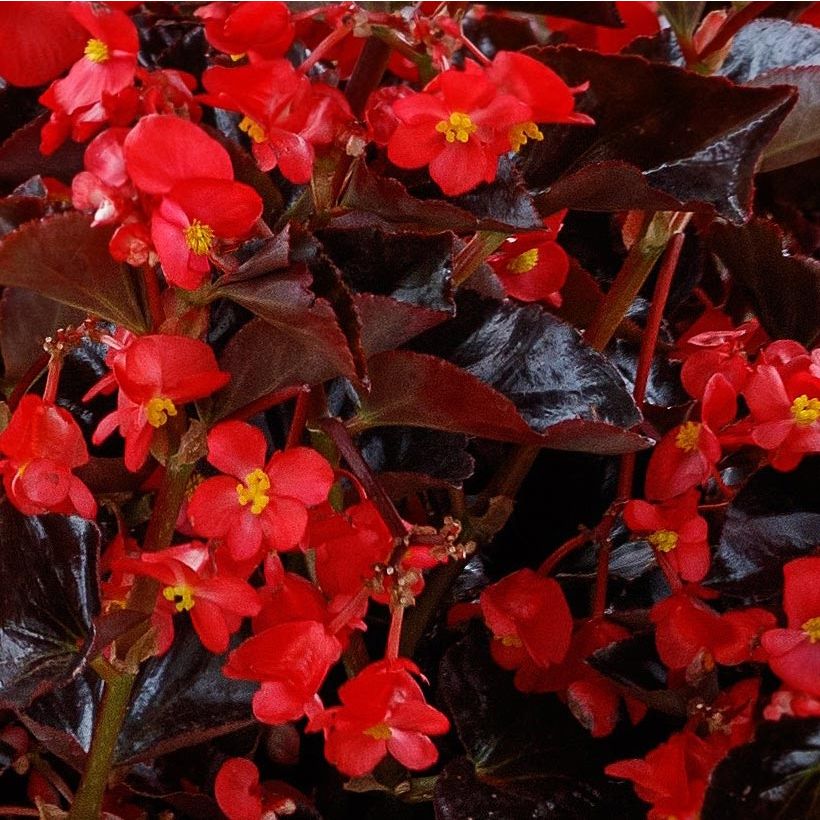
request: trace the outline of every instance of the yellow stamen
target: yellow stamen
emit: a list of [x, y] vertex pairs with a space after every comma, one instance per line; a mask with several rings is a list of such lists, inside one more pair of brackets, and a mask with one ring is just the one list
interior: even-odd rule
[[84, 50], [84, 56], [92, 62], [100, 64], [106, 62], [110, 57], [108, 46], [100, 39], [93, 38], [88, 40]]
[[236, 54], [229, 54], [230, 58], [233, 62], [237, 62], [243, 59], [246, 55], [246, 53], [240, 53]]
[[499, 638], [503, 646], [508, 647], [513, 647], [517, 648], [523, 645], [521, 639], [514, 635], [507, 635]]
[[162, 591], [163, 597], [169, 601], [176, 601], [175, 606], [177, 612], [188, 611], [192, 609], [195, 603], [194, 594], [194, 589], [187, 585], [183, 584], [182, 585], [166, 586]]
[[522, 274], [530, 271], [535, 267], [538, 262], [539, 256], [539, 252], [538, 248], [533, 248], [522, 253], [511, 260], [507, 265], [507, 271], [512, 274]]
[[176, 416], [178, 411], [174, 403], [170, 399], [163, 397], [156, 397], [149, 400], [145, 408], [148, 422], [153, 428], [158, 428], [166, 424], [169, 416]]
[[698, 449], [700, 436], [701, 424], [694, 422], [686, 422], [681, 427], [677, 435], [675, 442], [676, 446], [685, 452], [691, 453]]
[[809, 399], [807, 395], [803, 394], [795, 398], [790, 409], [791, 414], [796, 424], [800, 426], [808, 426], [816, 422], [820, 417], [820, 399], [816, 398]]
[[184, 235], [186, 243], [193, 253], [197, 255], [205, 255], [210, 251], [214, 242], [214, 231], [209, 225], [201, 223], [198, 219], [194, 219], [192, 223], [184, 230]]
[[258, 468], [245, 477], [245, 483], [236, 485], [236, 491], [240, 505], [245, 506], [250, 503], [252, 514], [259, 515], [268, 505], [270, 500], [267, 492], [270, 488], [270, 480], [264, 471]]
[[802, 626], [802, 630], [812, 644], [820, 641], [820, 616], [809, 619]]
[[386, 723], [382, 722], [364, 730], [364, 733], [374, 739], [379, 740], [387, 740], [391, 738], [392, 732], [389, 726]]
[[239, 123], [238, 126], [240, 130], [248, 134], [251, 139], [257, 143], [261, 143], [267, 140], [267, 135], [265, 129], [256, 121], [248, 117], [244, 117]]
[[676, 548], [678, 540], [678, 533], [668, 530], [658, 530], [650, 535], [647, 539], [649, 543], [659, 551], [665, 553], [669, 552]]
[[529, 140], [541, 141], [545, 138], [535, 122], [529, 121], [514, 126], [511, 128], [509, 136], [512, 150], [518, 152], [522, 146], [526, 144]]
[[467, 143], [471, 134], [477, 130], [477, 126], [473, 124], [472, 120], [467, 114], [459, 112], [452, 112], [448, 119], [442, 120], [436, 125], [435, 130], [444, 135], [447, 142], [451, 143], [458, 141], [461, 143]]

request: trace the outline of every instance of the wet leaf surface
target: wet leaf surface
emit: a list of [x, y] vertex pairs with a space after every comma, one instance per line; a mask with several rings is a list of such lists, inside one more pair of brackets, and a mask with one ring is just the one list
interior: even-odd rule
[[66, 683], [82, 669], [94, 637], [93, 618], [99, 607], [98, 558], [101, 534], [95, 524], [75, 516], [50, 515], [25, 517], [4, 498], [0, 503], [0, 575], [6, 582], [0, 601], [0, 704], [20, 708], [24, 707], [36, 696]]

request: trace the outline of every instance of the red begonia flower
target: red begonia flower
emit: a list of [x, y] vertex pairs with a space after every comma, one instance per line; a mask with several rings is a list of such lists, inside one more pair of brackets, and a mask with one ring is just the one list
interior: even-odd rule
[[626, 504], [623, 514], [625, 523], [633, 533], [646, 536], [658, 557], [680, 577], [688, 581], [700, 581], [706, 576], [710, 563], [707, 521], [698, 514], [699, 493], [695, 490], [690, 490], [657, 506], [641, 500], [631, 500]]
[[820, 698], [820, 558], [810, 557], [791, 561], [785, 565], [784, 609], [787, 617], [787, 627], [783, 629], [772, 629], [762, 635], [762, 644], [768, 655], [769, 665], [788, 687]]
[[709, 380], [705, 389], [702, 405], [700, 422], [688, 421], [674, 428], [662, 438], [653, 450], [647, 469], [645, 484], [645, 493], [648, 499], [665, 501], [703, 483], [712, 473], [722, 454], [722, 448], [716, 432], [732, 421], [737, 411], [737, 394], [728, 380], [721, 373], [716, 373]]
[[254, 632], [258, 634], [271, 627], [290, 621], [310, 621], [325, 622], [328, 618], [328, 609], [326, 600], [320, 591], [312, 582], [293, 573], [286, 572], [275, 586], [267, 586], [260, 590], [261, 609], [253, 621]]
[[125, 466], [132, 471], [138, 471], [146, 460], [154, 433], [178, 412], [178, 406], [209, 395], [224, 386], [231, 376], [219, 370], [213, 351], [207, 344], [187, 337], [164, 335], [138, 337], [113, 359], [112, 372], [119, 388], [118, 409], [101, 420], [92, 440], [98, 444], [118, 428], [125, 439]]
[[615, 4], [619, 16], [625, 25], [621, 28], [615, 28], [590, 24], [559, 17], [547, 16], [546, 21], [551, 32], [560, 32], [567, 41], [583, 48], [597, 51], [603, 54], [616, 54], [638, 37], [655, 35], [661, 30], [657, 12], [657, 2], [628, 2], [618, 0]]
[[253, 697], [253, 713], [262, 723], [277, 724], [299, 719], [305, 714], [309, 716], [322, 708], [317, 693], [331, 667], [341, 655], [341, 642], [328, 632], [324, 624], [310, 620], [291, 620], [268, 628], [247, 640], [231, 652], [223, 671], [227, 677], [261, 682], [261, 687]]
[[241, 579], [209, 572], [207, 567], [197, 571], [180, 558], [179, 554], [167, 549], [157, 553], [143, 553], [141, 560], [125, 559], [114, 562], [113, 568], [119, 571], [153, 578], [163, 584], [157, 606], [178, 612], [188, 611], [193, 625], [204, 647], [210, 651], [219, 654], [227, 650], [231, 634], [239, 629], [243, 617], [257, 615], [261, 606], [256, 590]]
[[127, 128], [109, 128], [95, 137], [87, 147], [84, 156], [84, 164], [85, 170], [75, 175], [72, 181], [72, 204], [78, 210], [95, 212], [92, 225], [117, 223], [122, 221], [129, 213], [135, 192], [127, 174], [123, 150], [123, 142], [128, 132]]
[[268, 171], [278, 166], [285, 177], [297, 184], [307, 183], [311, 178], [314, 159], [314, 146], [328, 144], [333, 141], [341, 127], [353, 119], [348, 104], [340, 92], [323, 83], [312, 83], [285, 59], [233, 68], [215, 67], [204, 72], [202, 81], [209, 94], [204, 99], [216, 106], [240, 112], [244, 115], [238, 126], [250, 137], [253, 154], [261, 170]]
[[775, 624], [775, 618], [770, 612], [757, 608], [734, 610], [721, 615], [702, 601], [685, 591], [679, 591], [655, 604], [651, 611], [651, 619], [656, 625], [656, 645], [660, 658], [672, 670], [686, 669], [701, 653], [707, 653], [712, 660], [722, 665], [733, 665], [760, 658], [757, 648], [760, 634]]
[[9, 83], [16, 86], [31, 87], [41, 85], [52, 80], [81, 57], [88, 38], [88, 32], [72, 15], [67, 2], [45, 2], [33, 4], [29, 2], [5, 2], [0, 7], [0, 75]]
[[[629, 637], [630, 633], [624, 628], [604, 619], [593, 619], [581, 625], [573, 635], [567, 655], [561, 663], [552, 665], [547, 669], [532, 664], [520, 669], [515, 680], [516, 687], [524, 692], [557, 692], [567, 703], [572, 713], [593, 737], [602, 737], [611, 733], [615, 727], [619, 715], [622, 696], [615, 684], [596, 671], [585, 662], [592, 653], [613, 643]], [[644, 715], [647, 707], [632, 698], [623, 697], [632, 722], [637, 723]]]
[[89, 458], [83, 435], [76, 421], [68, 411], [33, 394], [27, 394], [22, 398], [8, 425], [0, 435], [0, 453], [5, 457], [0, 460], [6, 494], [14, 506], [26, 515], [37, 515], [49, 512], [79, 515], [89, 519], [96, 516], [97, 506], [92, 494], [81, 480], [72, 474], [72, 470], [87, 463]]
[[542, 577], [529, 569], [522, 569], [507, 576], [483, 591], [480, 600], [483, 617], [494, 638], [491, 644], [491, 652], [494, 659], [503, 668], [520, 670], [533, 664], [538, 667], [547, 668], [564, 660], [570, 644], [573, 623], [571, 614], [561, 587], [555, 580]]
[[820, 697], [816, 697], [803, 692], [797, 692], [790, 690], [782, 689], [773, 693], [770, 702], [763, 710], [763, 715], [766, 720], [779, 720], [782, 716], [799, 717], [820, 717]]
[[213, 428], [208, 435], [208, 461], [225, 474], [206, 480], [196, 488], [188, 507], [189, 518], [195, 531], [204, 536], [223, 538], [234, 559], [241, 560], [256, 555], [263, 544], [271, 550], [289, 550], [297, 546], [304, 536], [308, 521], [307, 508], [325, 501], [334, 481], [333, 469], [323, 457], [310, 448], [298, 447], [275, 453], [266, 463], [266, 441], [261, 431], [244, 422], [226, 422]]
[[111, 8], [101, 3], [76, 3], [69, 5], [70, 15], [90, 35], [85, 46], [84, 55], [75, 63], [66, 77], [54, 82], [39, 99], [52, 113], [50, 121], [43, 129], [41, 139], [41, 151], [46, 154], [52, 153], [70, 133], [76, 141], [85, 141], [109, 119], [104, 104], [106, 99], [118, 94], [133, 83], [137, 63], [138, 35], [134, 24], [123, 11]]
[[702, 315], [679, 341], [673, 357], [682, 361], [681, 382], [689, 394], [696, 399], [702, 399], [709, 379], [716, 373], [721, 373], [738, 393], [742, 391], [752, 370], [748, 360], [748, 354], [755, 352], [766, 337], [757, 320], [752, 320], [734, 328], [729, 318], [720, 310], [710, 310]]
[[773, 365], [759, 364], [749, 380], [743, 393], [750, 410], [753, 426], [751, 436], [754, 443], [768, 451], [769, 461], [775, 469], [786, 471], [793, 470], [807, 453], [820, 452], [820, 379], [809, 372], [807, 357], [804, 367], [790, 375], [786, 375]]
[[422, 92], [396, 101], [393, 110], [400, 123], [388, 141], [388, 157], [397, 167], [412, 169], [429, 165], [430, 176], [447, 196], [456, 196], [467, 192], [483, 181], [490, 182], [495, 179], [499, 155], [510, 150], [509, 134], [513, 127], [530, 119], [531, 107], [509, 94], [502, 94], [483, 69], [468, 60], [464, 71], [450, 69], [437, 76]]
[[559, 308], [562, 302], [560, 291], [566, 281], [569, 268], [569, 257], [555, 239], [566, 211], [562, 211], [543, 221], [547, 230], [517, 235], [506, 241], [499, 251], [490, 256], [488, 261], [501, 281], [508, 295], [525, 302], [542, 302]]
[[340, 706], [329, 708], [311, 718], [307, 731], [325, 731], [325, 757], [343, 773], [352, 777], [359, 777], [371, 772], [388, 753], [408, 769], [415, 771], [427, 768], [437, 761], [438, 751], [428, 736], [444, 734], [449, 730], [449, 722], [445, 715], [426, 703], [422, 691], [410, 673], [419, 674], [417, 669], [410, 661], [380, 661], [370, 665], [339, 688]]
[[254, 763], [244, 758], [229, 758], [221, 766], [214, 783], [214, 794], [219, 807], [229, 820], [275, 820], [280, 815], [294, 814], [297, 806], [294, 797], [299, 796], [295, 789], [280, 781], [268, 781], [260, 783], [259, 772]]
[[[152, 212], [151, 237], [166, 277], [172, 283], [187, 289], [195, 289], [201, 285], [210, 271], [209, 255], [216, 240], [236, 240], [248, 235], [263, 211], [261, 197], [249, 186], [234, 181], [231, 160], [226, 150], [194, 124], [172, 116], [152, 115], [140, 120], [125, 139], [124, 148], [127, 170], [136, 187], [145, 193], [161, 197]], [[157, 156], [163, 156], [163, 163], [156, 162]]]
[[215, 2], [196, 8], [195, 15], [204, 21], [205, 37], [214, 48], [237, 59], [247, 54], [250, 61], [267, 60], [283, 57], [293, 41], [295, 30], [287, 4], [280, 2]]

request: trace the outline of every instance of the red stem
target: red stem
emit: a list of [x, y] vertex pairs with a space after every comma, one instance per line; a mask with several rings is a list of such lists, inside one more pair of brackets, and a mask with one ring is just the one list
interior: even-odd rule
[[588, 530], [584, 530], [577, 535], [569, 539], [559, 546], [554, 552], [550, 554], [540, 566], [537, 571], [539, 575], [546, 577], [553, 571], [562, 560], [577, 549], [583, 546], [591, 541], [591, 534]]
[[9, 410], [13, 413], [23, 397], [37, 380], [48, 366], [50, 356], [44, 352], [37, 359], [26, 371], [15, 387], [9, 398], [8, 403]]
[[296, 398], [293, 417], [286, 443], [285, 449], [292, 449], [300, 444], [304, 433], [307, 419], [310, 394], [310, 389], [300, 391]]
[[391, 611], [391, 620], [385, 653], [385, 660], [396, 660], [399, 656], [399, 649], [404, 613], [404, 606], [398, 606]]
[[[633, 396], [638, 407], [643, 411], [647, 383], [672, 280], [679, 260], [684, 238], [683, 232], [677, 232], [670, 239], [659, 271], [645, 328], [637, 366]], [[612, 547], [610, 533], [617, 514], [616, 510], [632, 495], [636, 458], [634, 453], [626, 453], [621, 458], [615, 503], [598, 529], [606, 534], [600, 545], [592, 610], [593, 617], [600, 617], [605, 612], [609, 571], [609, 561]]]
[[311, 53], [309, 57], [298, 67], [298, 71], [305, 74], [321, 59], [349, 34], [352, 29], [346, 25], [341, 25], [330, 33], [325, 39], [321, 41]]
[[301, 386], [289, 387], [267, 394], [229, 414], [223, 421], [232, 420], [245, 420], [254, 416], [272, 407], [297, 396], [301, 393], [310, 390], [306, 384]]
[[57, 355], [51, 355], [48, 365], [48, 373], [43, 395], [43, 400], [52, 404], [56, 402], [60, 374], [62, 367], [62, 356], [59, 352]]
[[151, 324], [151, 328], [154, 332], [160, 327], [164, 319], [164, 313], [162, 305], [162, 298], [158, 279], [156, 273], [151, 265], [146, 263], [142, 267], [144, 284]]
[[723, 48], [729, 41], [741, 28], [764, 12], [773, 2], [751, 2], [727, 19], [715, 35], [708, 43], [699, 55], [701, 61]]

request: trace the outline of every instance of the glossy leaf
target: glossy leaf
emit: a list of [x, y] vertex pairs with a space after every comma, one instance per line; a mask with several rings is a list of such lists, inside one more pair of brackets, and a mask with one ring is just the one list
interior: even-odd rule
[[[186, 619], [177, 618], [175, 642], [164, 656], [146, 661], [135, 683], [132, 699], [119, 737], [116, 754], [116, 765], [121, 765], [201, 743], [252, 723], [251, 700], [256, 684], [224, 678], [221, 670], [226, 658], [206, 651]], [[90, 672], [66, 687], [39, 699], [26, 711], [25, 720], [30, 730], [73, 766], [80, 768], [90, 746], [92, 729], [99, 706], [102, 687]]]
[[815, 553], [820, 532], [820, 500], [816, 491], [820, 477], [820, 457], [815, 456], [804, 460], [796, 470], [785, 474], [766, 467], [752, 477], [729, 505], [719, 543], [714, 551], [708, 584], [726, 595], [751, 603], [770, 602], [780, 595], [783, 583], [782, 568], [788, 561]]
[[17, 382], [35, 361], [43, 355], [43, 339], [69, 324], [76, 324], [86, 317], [81, 311], [23, 288], [6, 287], [0, 300], [0, 351], [2, 355], [5, 377], [10, 382]]
[[107, 247], [112, 230], [104, 227], [92, 228], [88, 217], [78, 213], [69, 213], [26, 224], [0, 241], [0, 284], [24, 287], [65, 304], [140, 332], [146, 332], [147, 326], [142, 301], [141, 286], [134, 271], [112, 259]]
[[752, 817], [756, 820], [787, 820], [820, 816], [820, 718], [799, 719], [785, 717], [776, 722], [764, 721], [760, 724], [753, 742], [734, 749], [713, 773], [707, 790], [702, 813], [703, 820], [722, 820], [729, 817]]
[[756, 219], [742, 227], [716, 224], [711, 230], [711, 250], [718, 256], [734, 279], [746, 291], [761, 323], [772, 338], [791, 338], [810, 345], [820, 332], [818, 321], [820, 314], [820, 262], [805, 256], [783, 254], [783, 234], [775, 222]]
[[468, 757], [456, 758], [446, 766], [436, 785], [434, 804], [438, 820], [462, 820], [466, 817], [600, 818], [635, 815], [636, 804], [626, 788], [604, 778], [590, 737], [556, 699], [525, 696], [515, 690], [510, 676], [489, 659], [485, 636], [477, 629], [446, 652], [439, 673], [439, 693]]
[[[456, 318], [426, 334], [415, 343], [418, 349], [443, 357], [509, 399], [532, 430], [542, 435], [544, 446], [606, 453], [621, 452], [645, 446], [638, 435], [624, 432], [638, 423], [640, 415], [620, 376], [604, 357], [585, 345], [576, 330], [553, 316], [539, 306], [483, 299], [473, 292], [460, 292]], [[455, 406], [478, 417], [483, 405], [462, 398]], [[433, 406], [434, 396], [421, 394], [418, 399]], [[441, 405], [447, 410], [453, 403]]]
[[4, 590], [0, 600], [0, 704], [22, 709], [36, 696], [66, 683], [83, 668], [94, 637], [93, 618], [99, 608], [99, 587], [98, 564], [100, 532], [94, 523], [80, 518], [59, 515], [23, 516], [5, 498], [0, 503], [0, 575], [4, 580]]
[[254, 319], [240, 329], [226, 346], [219, 360], [221, 369], [231, 373], [231, 382], [215, 396], [210, 414], [213, 419], [222, 418], [265, 396], [289, 388], [305, 385], [316, 385], [336, 376], [355, 377], [355, 368], [349, 352], [345, 355], [346, 341], [338, 326], [325, 325], [329, 339], [325, 340], [319, 335], [301, 334], [298, 327], [290, 328], [270, 324], [261, 319]]
[[[558, 73], [571, 87], [589, 82], [590, 88], [579, 100], [577, 108], [595, 119], [595, 127], [550, 127], [527, 155], [524, 168], [529, 185], [546, 192], [538, 199], [541, 207], [552, 212], [563, 207], [618, 211], [623, 208], [668, 209], [659, 203], [665, 198], [681, 203], [676, 209], [710, 206], [726, 218], [739, 223], [749, 217], [752, 194], [752, 179], [760, 155], [795, 102], [794, 92], [784, 88], [741, 88], [722, 78], [700, 76], [672, 66], [648, 63], [640, 57], [600, 54], [568, 47], [534, 49], [531, 53]], [[625, 173], [623, 162], [642, 173], [643, 186], [632, 171], [628, 196], [611, 177], [607, 186], [604, 175], [611, 169]]]
[[794, 165], [820, 155], [820, 66], [774, 69], [751, 80], [748, 84], [755, 87], [767, 87], [775, 85], [791, 85], [797, 87], [799, 94], [797, 103], [764, 152], [760, 171], [770, 171]]
[[327, 230], [319, 232], [318, 236], [327, 253], [342, 273], [346, 283], [356, 291], [391, 297], [396, 300], [451, 314], [456, 312], [452, 295], [453, 235], [448, 233], [428, 235], [412, 232], [389, 232], [377, 227], [352, 230]]

